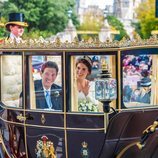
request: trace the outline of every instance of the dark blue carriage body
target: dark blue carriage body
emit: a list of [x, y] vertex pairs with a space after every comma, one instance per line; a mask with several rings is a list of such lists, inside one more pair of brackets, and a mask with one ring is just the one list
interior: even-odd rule
[[[158, 144], [157, 137], [157, 131], [149, 132], [142, 141], [142, 137], [143, 131], [155, 121], [158, 116], [157, 101], [157, 97], [153, 94], [150, 101], [150, 104], [140, 103], [125, 99], [124, 87], [127, 86], [124, 75], [124, 70], [133, 64], [124, 65], [123, 61], [128, 58], [141, 57], [145, 60], [143, 57], [148, 56], [152, 58], [152, 62], [150, 64], [154, 73], [157, 69], [153, 67], [157, 60], [158, 48], [156, 47], [143, 47], [119, 48], [104, 48], [100, 47], [90, 48], [59, 48], [40, 49], [24, 48], [7, 49], [2, 48], [0, 56], [1, 62], [1, 76], [0, 88], [1, 86], [0, 101], [0, 121], [1, 131], [0, 135], [1, 143], [1, 157], [30, 158], [42, 158], [46, 157], [51, 158], [116, 158], [124, 149], [125, 151], [120, 157], [129, 158], [137, 157], [142, 158], [146, 157], [148, 158], [152, 157], [156, 158], [158, 150], [156, 148]], [[77, 94], [75, 94], [73, 88], [74, 84], [73, 77], [75, 66], [74, 62], [77, 57], [83, 56], [84, 54], [92, 58], [96, 55], [100, 59], [104, 58], [111, 67], [112, 75], [117, 81], [117, 99], [113, 101], [109, 104], [116, 110], [112, 110], [108, 113], [105, 113], [102, 106], [99, 111], [90, 111], [84, 112], [75, 109], [75, 98]], [[62, 99], [62, 110], [37, 109], [35, 103], [35, 98], [33, 82], [34, 80], [39, 79], [41, 66], [44, 62], [49, 60], [55, 60], [60, 66], [58, 82], [62, 88], [59, 94]], [[7, 68], [14, 68], [13, 64], [10, 67], [10, 58], [15, 59], [15, 61], [20, 63], [21, 81], [21, 90], [15, 88], [7, 89], [15, 84], [11, 77], [18, 71], [14, 70], [7, 72]], [[100, 71], [96, 69], [92, 72], [97, 73], [91, 76], [91, 81], [95, 82]], [[133, 81], [131, 76], [128, 76], [129, 85], [133, 84], [132, 90], [136, 89], [134, 84], [136, 84], [135, 80]], [[141, 150], [138, 147], [137, 142], [141, 145], [145, 145], [145, 148]], [[157, 92], [153, 87], [152, 92]], [[154, 85], [158, 83], [156, 78]], [[134, 145], [126, 149], [132, 143]], [[19, 96], [15, 95], [18, 90]], [[15, 92], [10, 96], [11, 91]], [[134, 76], [134, 80], [139, 78]], [[10, 84], [8, 87], [4, 84]], [[36, 59], [40, 59], [36, 63]], [[151, 69], [148, 69], [149, 74]], [[18, 99], [22, 97], [22, 100]]]

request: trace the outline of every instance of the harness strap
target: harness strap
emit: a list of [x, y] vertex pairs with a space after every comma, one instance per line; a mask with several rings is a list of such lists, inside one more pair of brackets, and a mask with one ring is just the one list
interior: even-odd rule
[[121, 158], [126, 151], [133, 146], [136, 145], [138, 148], [139, 149], [141, 150], [145, 145], [144, 143], [149, 136], [154, 132], [155, 132], [156, 128], [158, 125], [158, 121], [154, 121], [154, 123], [146, 128], [143, 132], [143, 136], [142, 136], [140, 141], [138, 142], [134, 142], [130, 144], [123, 148], [119, 154], [118, 154], [116, 158]]
[[116, 158], [121, 158], [126, 151], [133, 146], [138, 144], [140, 142], [134, 142], [128, 145], [124, 148], [123, 148], [119, 154], [118, 154]]

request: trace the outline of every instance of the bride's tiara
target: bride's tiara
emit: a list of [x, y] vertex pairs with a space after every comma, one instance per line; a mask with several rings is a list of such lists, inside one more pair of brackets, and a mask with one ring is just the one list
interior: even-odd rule
[[92, 61], [91, 58], [87, 56], [83, 56], [83, 59], [87, 61], [90, 65], [92, 65]]

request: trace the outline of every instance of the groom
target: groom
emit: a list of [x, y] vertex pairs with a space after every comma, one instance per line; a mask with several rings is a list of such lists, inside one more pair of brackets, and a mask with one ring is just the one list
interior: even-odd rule
[[34, 83], [35, 87], [36, 101], [36, 108], [39, 109], [47, 109], [58, 110], [62, 110], [62, 95], [61, 97], [62, 88], [58, 85], [54, 83], [55, 80], [57, 76], [58, 72], [58, 66], [56, 63], [51, 61], [47, 61], [47, 62], [43, 64], [41, 70], [40, 74], [42, 79], [40, 80], [36, 80]]

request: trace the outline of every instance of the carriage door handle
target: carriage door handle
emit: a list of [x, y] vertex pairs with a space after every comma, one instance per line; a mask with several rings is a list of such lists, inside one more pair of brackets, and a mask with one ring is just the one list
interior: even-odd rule
[[20, 121], [25, 121], [26, 119], [29, 120], [33, 120], [34, 119], [32, 115], [30, 113], [26, 114], [25, 118], [22, 114], [21, 112], [18, 116], [17, 114], [17, 119]]

